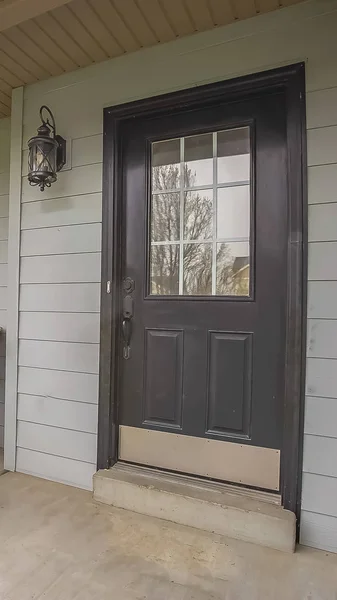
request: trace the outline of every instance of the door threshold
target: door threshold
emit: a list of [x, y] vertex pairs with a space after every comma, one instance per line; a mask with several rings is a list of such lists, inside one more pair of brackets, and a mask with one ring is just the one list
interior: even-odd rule
[[199, 489], [217, 491], [221, 493], [233, 494], [259, 501], [281, 506], [281, 495], [274, 492], [270, 492], [246, 487], [224, 482], [201, 478], [197, 476], [173, 472], [165, 471], [160, 469], [122, 461], [119, 461], [112, 467], [116, 470], [120, 470], [124, 472], [135, 473], [141, 476], [148, 477], [158, 477], [158, 480], [165, 481], [169, 483], [173, 483], [190, 484]]

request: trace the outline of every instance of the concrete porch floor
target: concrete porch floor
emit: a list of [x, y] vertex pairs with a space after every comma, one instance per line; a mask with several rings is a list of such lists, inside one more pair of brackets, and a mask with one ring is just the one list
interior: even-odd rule
[[91, 493], [20, 474], [6, 473], [0, 479], [0, 600], [95, 600], [113, 599], [118, 600], [273, 600], [283, 599], [337, 600], [337, 555], [300, 547], [295, 555], [286, 554], [125, 511], [93, 503]]

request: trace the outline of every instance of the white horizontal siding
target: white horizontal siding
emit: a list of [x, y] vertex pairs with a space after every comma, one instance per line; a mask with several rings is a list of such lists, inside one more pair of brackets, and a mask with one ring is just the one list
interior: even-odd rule
[[19, 472], [26, 473], [65, 484], [90, 490], [92, 489], [92, 478], [96, 470], [96, 465], [84, 462], [25, 449], [17, 448], [17, 460], [16, 467]]
[[[6, 329], [7, 315], [7, 273], [8, 251], [8, 225], [9, 203], [9, 179], [10, 157], [10, 119], [0, 119], [0, 327]], [[5, 352], [5, 332], [0, 335], [1, 352], [0, 367], [0, 447], [3, 447], [4, 433], [4, 406], [5, 398], [4, 394], [5, 364], [4, 360]]]
[[[98, 228], [86, 226], [101, 223], [103, 107], [304, 60], [306, 64], [308, 145], [309, 237], [308, 354], [307, 385], [305, 465], [307, 469], [322, 470], [320, 474], [304, 473], [303, 492], [303, 513], [301, 534], [303, 543], [334, 550], [337, 546], [336, 516], [332, 501], [321, 501], [327, 490], [337, 498], [331, 461], [315, 458], [313, 447], [318, 444], [323, 453], [329, 451], [325, 438], [337, 439], [334, 400], [337, 396], [336, 344], [334, 338], [337, 316], [337, 230], [336, 226], [337, 184], [337, 0], [305, 3], [283, 10], [119, 58], [76, 73], [63, 75], [25, 88], [24, 129], [24, 149], [28, 138], [35, 134], [37, 114], [41, 103], [47, 103], [54, 111], [59, 131], [71, 139], [72, 168], [59, 173], [58, 181], [42, 195], [37, 189], [30, 188], [25, 177], [23, 184], [20, 311], [21, 360], [26, 366], [19, 367], [19, 419], [68, 432], [83, 427], [85, 402], [97, 403], [98, 388], [97, 357], [82, 351], [84, 346], [98, 347], [83, 342], [97, 342], [99, 324], [89, 314], [99, 312], [100, 262]], [[23, 471], [89, 488], [94, 466], [70, 456], [76, 448], [67, 445], [68, 457], [46, 454], [44, 450], [18, 448], [17, 469]], [[64, 400], [74, 400], [75, 408], [64, 408], [64, 418], [57, 412]], [[89, 367], [94, 373], [70, 372], [75, 367]], [[76, 407], [80, 416], [76, 427]], [[34, 445], [33, 435], [26, 444]], [[93, 235], [82, 235], [84, 231], [91, 231]]]
[[101, 249], [101, 223], [92, 223], [94, 224], [77, 225], [62, 227], [55, 227], [40, 229], [35, 229], [22, 231], [21, 244], [21, 256], [37, 256], [55, 254], [68, 254], [99, 252]]
[[21, 421], [31, 422], [43, 425], [48, 425], [56, 427], [95, 434], [97, 433], [97, 426], [98, 410], [97, 405], [93, 404], [63, 400], [56, 398], [19, 394], [18, 401], [18, 419]]
[[22, 394], [27, 394], [50, 397], [89, 403], [98, 404], [98, 376], [94, 374], [43, 369], [24, 367], [20, 367], [18, 371], [18, 392]]
[[20, 316], [20, 337], [27, 340], [38, 340], [66, 342], [82, 342], [95, 344], [99, 343], [99, 313], [64, 313], [42, 312], [22, 312]]
[[328, 165], [313, 166], [308, 168], [308, 199], [309, 205], [313, 204], [337, 202], [337, 164], [326, 164]]
[[100, 283], [71, 283], [69, 284], [35, 284], [21, 285], [20, 296], [20, 312], [31, 311], [66, 312], [71, 313], [82, 312], [88, 313], [100, 311]]
[[315, 397], [307, 396], [306, 400], [304, 429], [305, 433], [315, 435], [336, 438], [337, 406], [337, 399], [335, 398]]
[[22, 206], [21, 225], [22, 230], [56, 226], [81, 224], [101, 222], [102, 205], [101, 194], [94, 193], [92, 194], [85, 194], [72, 197], [59, 198], [48, 200], [38, 201], [25, 204]]
[[94, 464], [96, 463], [96, 436], [90, 433], [77, 431], [22, 421], [18, 421], [17, 442], [18, 447], [44, 453]]
[[93, 344], [75, 343], [34, 340], [25, 340], [21, 339], [19, 343], [19, 353], [18, 362], [19, 366], [31, 367], [43, 369], [51, 369], [87, 373], [98, 374], [98, 362], [99, 348], [98, 344]]
[[[77, 282], [81, 283], [90, 282], [94, 283], [100, 281], [100, 253], [84, 253], [80, 254], [44, 256], [24, 257], [21, 260], [21, 275], [20, 279], [21, 283], [72, 283]], [[1, 273], [1, 264], [0, 266], [0, 275]]]

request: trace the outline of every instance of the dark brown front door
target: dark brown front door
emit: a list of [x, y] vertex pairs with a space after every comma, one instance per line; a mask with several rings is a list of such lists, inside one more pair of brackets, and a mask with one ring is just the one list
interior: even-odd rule
[[160, 118], [143, 117], [125, 121], [121, 132], [123, 180], [122, 300], [119, 387], [120, 459], [279, 490], [279, 469], [283, 416], [286, 310], [287, 208], [286, 115], [284, 93], [273, 91], [234, 102], [210, 102], [201, 109], [162, 114]]

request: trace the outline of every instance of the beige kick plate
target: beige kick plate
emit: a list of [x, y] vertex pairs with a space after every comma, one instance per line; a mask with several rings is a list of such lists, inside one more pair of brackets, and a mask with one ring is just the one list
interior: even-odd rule
[[119, 449], [119, 459], [125, 461], [191, 474], [278, 491], [280, 476], [280, 450], [273, 449], [203, 438], [199, 438], [154, 430], [124, 426], [120, 426]]

